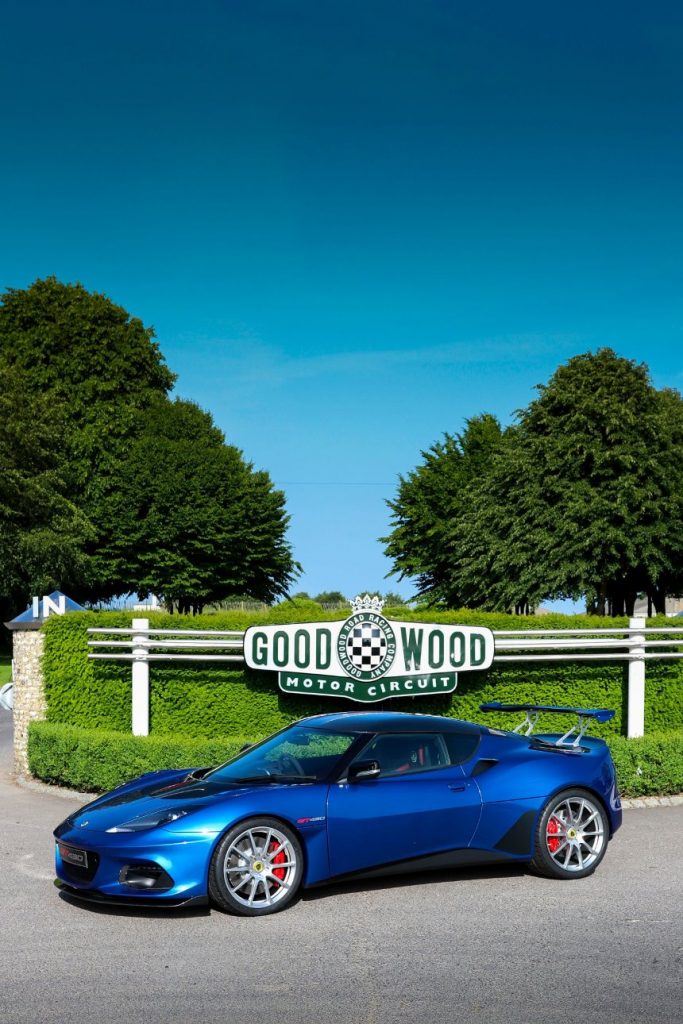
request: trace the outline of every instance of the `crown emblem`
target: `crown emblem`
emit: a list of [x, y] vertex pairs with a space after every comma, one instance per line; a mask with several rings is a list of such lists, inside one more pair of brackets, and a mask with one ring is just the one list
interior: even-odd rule
[[371, 612], [372, 613], [380, 614], [383, 607], [383, 600], [378, 596], [371, 597], [369, 594], [362, 596], [358, 596], [351, 601], [351, 607], [354, 614]]

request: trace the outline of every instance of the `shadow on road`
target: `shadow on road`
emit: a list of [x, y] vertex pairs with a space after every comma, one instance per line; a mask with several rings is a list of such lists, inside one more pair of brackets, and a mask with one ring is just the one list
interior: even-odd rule
[[89, 914], [120, 917], [166, 918], [170, 915], [185, 919], [206, 917], [210, 916], [210, 906], [175, 907], [165, 908], [157, 906], [144, 907], [123, 905], [119, 906], [85, 902], [63, 892], [58, 892], [59, 898], [74, 908]]
[[417, 872], [393, 875], [379, 878], [353, 879], [318, 886], [305, 890], [301, 894], [301, 900], [306, 902], [318, 900], [346, 893], [374, 892], [391, 889], [411, 887], [427, 884], [431, 885], [442, 883], [467, 882], [489, 878], [501, 879], [511, 877], [520, 877], [527, 873], [527, 865], [518, 863], [510, 864], [500, 864], [445, 870]]
[[[525, 864], [498, 864], [450, 871], [446, 870], [389, 876], [375, 879], [358, 879], [330, 884], [324, 884], [302, 891], [292, 905], [299, 902], [315, 902], [343, 894], [367, 893], [432, 884], [461, 882], [465, 883], [477, 880], [523, 877], [527, 870]], [[151, 906], [147, 907], [91, 903], [83, 901], [61, 890], [58, 894], [60, 899], [74, 908], [89, 914], [118, 917], [143, 918], [167, 918], [171, 916], [183, 919], [209, 917], [212, 909], [220, 913], [219, 909], [210, 906], [170, 907]]]

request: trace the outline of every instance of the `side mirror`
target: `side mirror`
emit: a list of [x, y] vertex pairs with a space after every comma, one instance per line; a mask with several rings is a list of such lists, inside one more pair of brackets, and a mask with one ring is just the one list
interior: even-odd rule
[[378, 778], [381, 770], [378, 760], [368, 760], [366, 761], [359, 761], [354, 763], [349, 766], [347, 774], [347, 779], [348, 783], [353, 783]]

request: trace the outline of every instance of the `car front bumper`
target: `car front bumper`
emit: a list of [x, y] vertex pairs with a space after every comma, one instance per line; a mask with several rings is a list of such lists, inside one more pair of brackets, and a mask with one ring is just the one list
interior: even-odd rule
[[[55, 859], [56, 884], [69, 895], [98, 902], [115, 902], [139, 905], [162, 904], [168, 906], [180, 906], [196, 900], [207, 901], [209, 864], [217, 837], [213, 834], [172, 834], [158, 828], [149, 833], [112, 834], [60, 829], [56, 836]], [[70, 863], [63, 858], [60, 847], [85, 855], [85, 864]]]

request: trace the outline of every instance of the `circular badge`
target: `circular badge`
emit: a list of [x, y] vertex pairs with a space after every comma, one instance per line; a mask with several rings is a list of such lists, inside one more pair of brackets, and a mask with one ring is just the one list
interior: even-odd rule
[[348, 675], [361, 680], [372, 680], [380, 677], [388, 671], [394, 659], [396, 651], [395, 635], [388, 621], [380, 615], [373, 613], [359, 613], [347, 620], [342, 627], [337, 643], [337, 654], [342, 667]]

